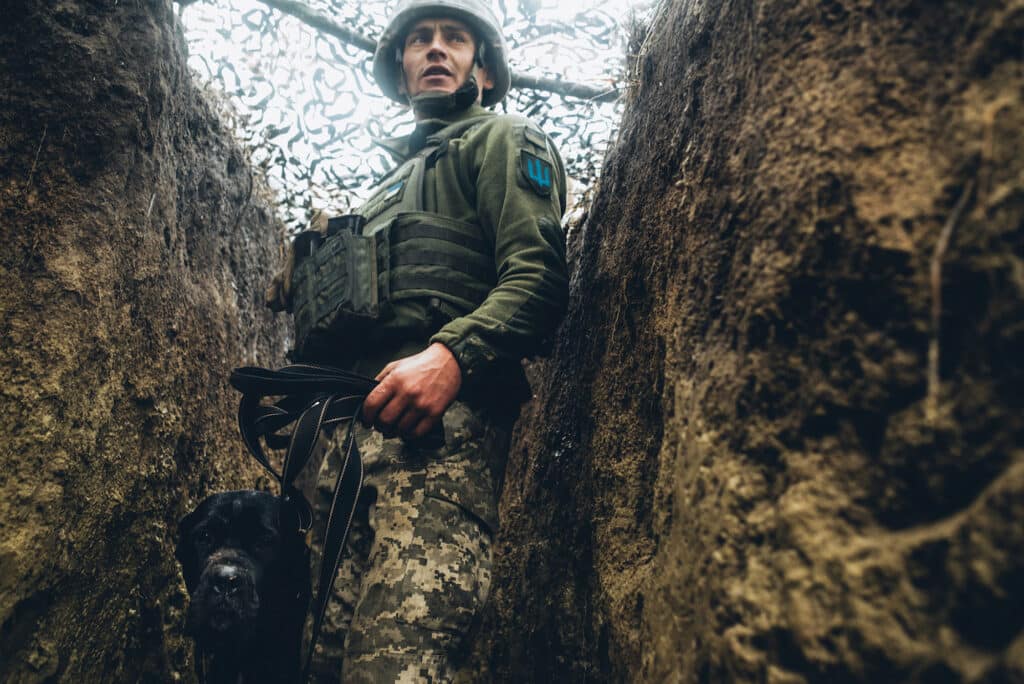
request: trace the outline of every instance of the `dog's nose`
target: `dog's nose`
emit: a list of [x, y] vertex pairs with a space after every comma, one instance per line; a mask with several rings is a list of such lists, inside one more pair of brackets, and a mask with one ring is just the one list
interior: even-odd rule
[[211, 575], [211, 586], [214, 593], [226, 596], [234, 596], [242, 587], [242, 580], [240, 571], [237, 567], [230, 565], [219, 565], [212, 570]]

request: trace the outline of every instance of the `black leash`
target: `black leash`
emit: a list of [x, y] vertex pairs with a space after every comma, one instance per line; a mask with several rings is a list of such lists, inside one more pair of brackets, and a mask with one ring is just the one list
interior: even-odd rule
[[[305, 534], [313, 525], [313, 512], [307, 500], [292, 483], [311, 457], [321, 431], [326, 427], [349, 421], [342, 449], [343, 455], [341, 472], [335, 485], [324, 536], [323, 551], [314, 606], [314, 623], [302, 680], [307, 682], [313, 655], [362, 484], [363, 466], [354, 438], [353, 425], [362, 408], [366, 395], [378, 384], [375, 380], [336, 368], [306, 364], [285, 366], [277, 371], [254, 367], [239, 368], [232, 372], [229, 383], [243, 394], [239, 409], [239, 426], [244, 441], [252, 455], [280, 483], [282, 510], [289, 507], [296, 512], [298, 533]], [[281, 473], [277, 472], [268, 459], [260, 442], [261, 437], [270, 449], [287, 448]], [[275, 404], [265, 405], [260, 401], [267, 396], [281, 397]], [[278, 433], [292, 423], [296, 423], [289, 437]]]

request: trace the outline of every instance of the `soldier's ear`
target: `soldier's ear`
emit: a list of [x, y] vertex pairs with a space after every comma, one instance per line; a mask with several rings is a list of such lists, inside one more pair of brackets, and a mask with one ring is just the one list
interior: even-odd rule
[[[407, 93], [406, 82], [405, 84], [406, 77], [404, 72], [403, 51], [403, 47], [396, 47], [395, 52], [395, 62], [398, 72], [398, 82], [397, 87], [399, 95], [406, 95]], [[401, 42], [404, 44], [405, 39], [403, 38]]]
[[488, 54], [487, 45], [479, 35], [474, 34], [474, 40], [476, 47], [476, 54], [474, 60], [474, 68], [478, 69], [476, 76], [481, 92], [485, 90], [492, 89], [494, 85], [493, 75], [488, 67]]
[[484, 66], [479, 68], [478, 77], [477, 79], [481, 89], [481, 91], [486, 90], [493, 89], [495, 84], [489, 68]]

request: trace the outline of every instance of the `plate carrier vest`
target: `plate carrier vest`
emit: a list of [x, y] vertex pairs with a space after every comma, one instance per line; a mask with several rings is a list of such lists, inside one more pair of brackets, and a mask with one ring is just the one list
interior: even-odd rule
[[427, 138], [423, 148], [383, 178], [374, 194], [356, 213], [329, 219], [326, 235], [318, 231], [305, 231], [295, 237], [295, 267], [292, 279], [297, 358], [303, 358], [310, 349], [346, 348], [356, 334], [360, 335], [393, 316], [392, 303], [413, 298], [427, 301], [450, 319], [471, 312], [479, 306], [497, 283], [492, 247], [479, 226], [424, 210], [424, 175], [447, 150], [449, 140], [462, 135], [492, 117], [475, 117], [449, 125]]

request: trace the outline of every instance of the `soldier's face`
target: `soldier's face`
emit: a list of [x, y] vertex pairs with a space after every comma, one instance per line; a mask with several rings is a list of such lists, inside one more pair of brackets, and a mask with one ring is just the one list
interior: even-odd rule
[[402, 59], [404, 82], [400, 88], [401, 92], [412, 97], [427, 91], [452, 93], [465, 83], [470, 73], [474, 71], [480, 88], [477, 99], [479, 103], [484, 89], [493, 87], [493, 80], [486, 69], [475, 66], [476, 44], [471, 28], [459, 20], [449, 18], [424, 19], [415, 24], [405, 37]]

